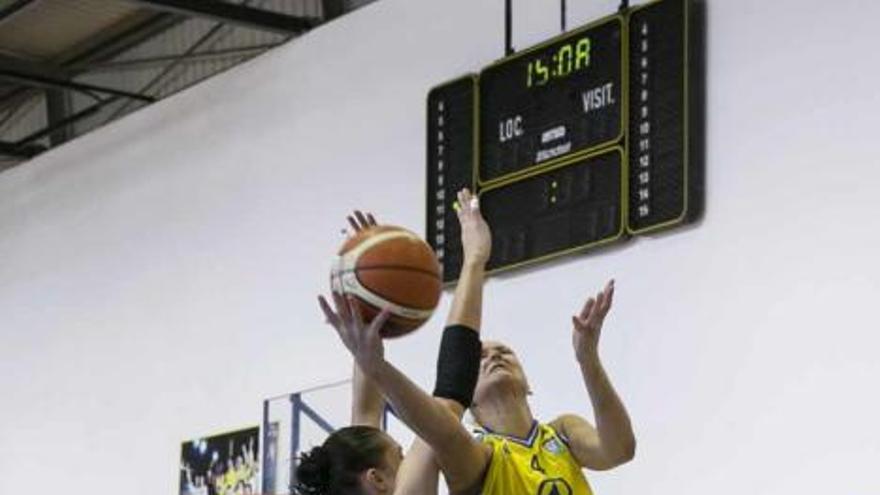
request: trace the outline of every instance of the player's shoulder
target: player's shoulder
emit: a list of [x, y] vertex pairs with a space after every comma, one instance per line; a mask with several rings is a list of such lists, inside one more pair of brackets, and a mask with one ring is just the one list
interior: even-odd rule
[[547, 423], [547, 425], [557, 431], [566, 431], [564, 430], [583, 426], [592, 426], [590, 422], [585, 418], [577, 414], [571, 413], [564, 413]]
[[586, 419], [579, 415], [571, 413], [565, 413], [546, 424], [547, 428], [552, 431], [554, 435], [558, 437], [566, 443], [570, 443], [569, 439], [586, 430], [592, 430], [594, 426]]

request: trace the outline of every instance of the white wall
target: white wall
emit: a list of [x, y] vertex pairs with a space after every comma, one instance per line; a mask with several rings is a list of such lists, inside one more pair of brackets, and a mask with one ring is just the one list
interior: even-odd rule
[[[268, 396], [347, 376], [349, 359], [318, 313], [313, 296], [326, 289], [327, 270], [347, 210], [368, 207], [384, 219], [420, 230], [423, 223], [424, 99], [429, 86], [492, 61], [502, 51], [502, 1], [383, 0], [280, 49], [0, 175], [0, 493], [160, 494], [176, 491], [180, 440], [259, 422], [260, 401]], [[638, 458], [624, 469], [592, 476], [598, 494], [874, 493], [880, 485], [874, 474], [880, 454], [876, 307], [880, 286], [876, 135], [880, 71], [871, 60], [880, 5], [864, 1], [720, 0], [709, 2], [708, 201], [706, 219], [699, 227], [495, 280], [486, 289], [486, 334], [507, 340], [520, 352], [535, 388], [534, 409], [544, 418], [561, 411], [589, 412], [570, 348], [568, 316], [611, 275], [618, 279], [618, 300], [603, 336], [602, 355], [634, 418], [639, 440]], [[431, 328], [389, 346], [391, 358], [427, 387], [441, 318]], [[555, 32], [557, 3], [517, 1], [517, 45], [523, 47]], [[571, 26], [614, 10], [616, 1], [570, 2]]]

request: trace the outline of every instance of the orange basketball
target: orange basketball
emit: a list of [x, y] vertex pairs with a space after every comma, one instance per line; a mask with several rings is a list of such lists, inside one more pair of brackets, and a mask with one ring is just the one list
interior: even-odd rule
[[416, 234], [399, 227], [383, 225], [370, 227], [359, 232], [342, 245], [331, 271], [331, 288], [334, 293], [354, 296], [365, 321], [370, 321], [386, 306], [390, 311], [389, 320], [382, 332], [382, 337], [399, 337], [415, 330], [430, 318], [439, 301], [442, 288], [439, 263], [432, 248]]

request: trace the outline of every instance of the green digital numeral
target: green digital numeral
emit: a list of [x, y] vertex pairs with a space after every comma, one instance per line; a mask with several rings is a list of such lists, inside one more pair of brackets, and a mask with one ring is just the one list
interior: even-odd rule
[[545, 65], [541, 59], [536, 59], [534, 62], [536, 75], [539, 77], [536, 83], [539, 86], [545, 85], [549, 79], [549, 68]]
[[591, 43], [589, 38], [584, 38], [579, 40], [576, 46], [575, 63], [575, 70], [579, 70], [590, 65], [590, 59]]
[[560, 76], [568, 76], [572, 71], [572, 64], [573, 50], [571, 45], [567, 44], [560, 48], [557, 54], [557, 74]]

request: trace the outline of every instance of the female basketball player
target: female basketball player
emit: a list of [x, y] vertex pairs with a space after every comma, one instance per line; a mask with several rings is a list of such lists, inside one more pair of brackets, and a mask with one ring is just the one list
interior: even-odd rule
[[[352, 426], [333, 433], [323, 444], [304, 455], [297, 469], [299, 492], [307, 495], [363, 494], [429, 495], [437, 493], [439, 469], [431, 448], [418, 436], [404, 459], [399, 444], [379, 429], [384, 411], [384, 400], [375, 384], [361, 372], [356, 362], [353, 374], [353, 393]], [[481, 324], [482, 290], [485, 265], [491, 251], [491, 235], [479, 211], [469, 208], [458, 208], [464, 258], [464, 265], [447, 320], [438, 360], [438, 374], [434, 397], [428, 399], [456, 422], [471, 402], [477, 378], [480, 351], [479, 330]], [[337, 294], [333, 295], [336, 314], [323, 298], [319, 298], [322, 309], [331, 325], [364, 326], [354, 305]], [[355, 232], [377, 224], [372, 216], [357, 212], [348, 220]], [[459, 204], [469, 204], [471, 199], [465, 190], [459, 193]], [[387, 318], [386, 314], [382, 319], [374, 319], [373, 326], [378, 330]]]
[[[580, 312], [572, 317], [573, 329], [572, 340], [577, 361], [594, 409], [596, 427], [578, 415], [565, 414], [546, 424], [536, 422], [526, 401], [529, 390], [526, 378], [514, 353], [501, 343], [488, 343], [483, 346], [479, 375], [472, 411], [484, 430], [478, 438], [473, 438], [455, 417], [384, 359], [384, 350], [379, 331], [388, 314], [384, 310], [368, 328], [342, 304], [337, 304], [336, 314], [325, 307], [328, 319], [363, 371], [378, 387], [395, 408], [398, 416], [430, 446], [447, 479], [451, 493], [482, 493], [486, 495], [531, 494], [543, 495], [560, 494], [582, 495], [592, 493], [581, 469], [606, 470], [629, 461], [634, 455], [635, 441], [628, 414], [605, 373], [598, 355], [598, 343], [603, 322], [612, 304], [614, 285], [612, 280], [597, 296], [588, 299]], [[478, 210], [477, 202], [463, 201], [464, 208]]]

